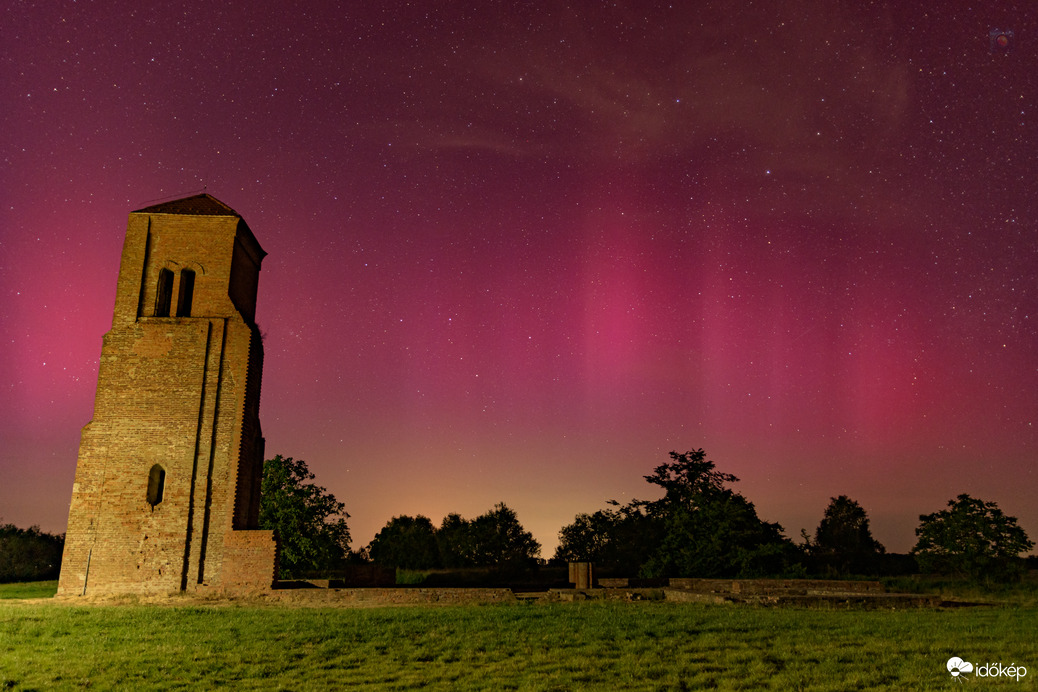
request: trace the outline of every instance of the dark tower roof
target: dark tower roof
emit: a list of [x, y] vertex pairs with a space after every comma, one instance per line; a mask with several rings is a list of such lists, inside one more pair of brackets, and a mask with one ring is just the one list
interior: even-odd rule
[[239, 214], [227, 205], [208, 194], [201, 194], [162, 203], [137, 210], [133, 213], [196, 215], [231, 216], [241, 218]]

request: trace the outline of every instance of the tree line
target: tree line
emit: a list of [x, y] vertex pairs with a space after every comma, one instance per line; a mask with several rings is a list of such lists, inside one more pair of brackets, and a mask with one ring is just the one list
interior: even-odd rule
[[515, 511], [500, 502], [491, 510], [473, 520], [466, 520], [456, 513], [448, 514], [437, 529], [430, 519], [422, 515], [394, 517], [374, 538], [367, 548], [368, 559], [383, 566], [418, 570], [438, 568], [491, 567], [510, 570], [532, 565], [540, 553], [540, 544], [521, 526]]
[[[702, 449], [676, 453], [643, 479], [664, 492], [658, 500], [608, 501], [605, 510], [579, 514], [559, 532], [560, 542], [552, 562], [590, 561], [606, 572], [644, 577], [797, 577], [819, 575], [879, 574], [893, 569], [1002, 580], [1020, 576], [1024, 570], [1019, 556], [1035, 546], [1013, 517], [1006, 515], [995, 505], [963, 494], [948, 502], [947, 510], [921, 516], [908, 566], [892, 566], [884, 547], [872, 536], [866, 511], [846, 494], [831, 499], [813, 536], [802, 530], [799, 545], [788, 538], [779, 524], [760, 519], [752, 502], [730, 487], [740, 479], [718, 470]], [[450, 513], [438, 527], [422, 515], [393, 517], [366, 547], [351, 553], [343, 506], [328, 491], [308, 483], [313, 477], [304, 462], [278, 456], [266, 462], [262, 498], [261, 525], [277, 530], [282, 547], [281, 574], [285, 577], [325, 569], [353, 561], [407, 569], [532, 566], [541, 548], [520, 523], [515, 512], [502, 503], [472, 521]]]
[[52, 580], [58, 578], [64, 544], [64, 535], [55, 535], [43, 532], [36, 525], [24, 530], [12, 524], [0, 525], [0, 583]]
[[[1010, 580], [1023, 574], [1021, 555], [1035, 546], [1013, 516], [1006, 515], [996, 504], [962, 494], [948, 502], [948, 509], [920, 516], [916, 542], [906, 564], [895, 565], [871, 532], [866, 511], [846, 494], [831, 499], [813, 536], [802, 530], [799, 545], [786, 536], [781, 525], [760, 519], [752, 502], [730, 487], [740, 479], [718, 470], [702, 449], [676, 453], [643, 479], [664, 492], [658, 500], [608, 501], [606, 509], [576, 515], [573, 522], [561, 528], [553, 562], [587, 561], [595, 563], [599, 572], [642, 577], [781, 577], [863, 575], [918, 571], [987, 580]], [[394, 516], [367, 546], [352, 551], [345, 506], [319, 484], [305, 461], [279, 455], [264, 462], [259, 526], [276, 531], [279, 539], [279, 578], [289, 578], [340, 569], [349, 563], [374, 563], [383, 567], [413, 569], [484, 567], [513, 571], [534, 565], [542, 547], [521, 524], [515, 512], [502, 502], [472, 520], [452, 512], [437, 526], [426, 516]], [[64, 536], [0, 524], [0, 582], [54, 579], [59, 573]]]

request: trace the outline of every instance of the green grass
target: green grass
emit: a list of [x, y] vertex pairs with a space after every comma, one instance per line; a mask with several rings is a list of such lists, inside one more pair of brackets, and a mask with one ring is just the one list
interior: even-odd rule
[[928, 576], [918, 576], [886, 578], [882, 580], [887, 591], [907, 593], [934, 594], [946, 599], [971, 602], [996, 602], [1013, 606], [1038, 607], [1038, 572], [1031, 571], [1018, 581], [1001, 583], [980, 584], [959, 578]]
[[[996, 662], [1028, 666], [1028, 676], [1011, 688], [1034, 689], [1038, 673], [1038, 608], [975, 608], [901, 611], [789, 609], [691, 604], [592, 602], [493, 606], [338, 609], [220, 606], [69, 606], [58, 603], [0, 601], [0, 689], [211, 689], [221, 687], [250, 690], [411, 689], [423, 686], [435, 689], [569, 690], [574, 689], [761, 689], [864, 690], [947, 689], [954, 684], [943, 666], [953, 654], [975, 663]], [[973, 678], [973, 683], [996, 686], [1007, 682]]]
[[49, 581], [0, 584], [0, 599], [20, 599], [49, 598], [54, 596], [57, 592], [58, 580]]

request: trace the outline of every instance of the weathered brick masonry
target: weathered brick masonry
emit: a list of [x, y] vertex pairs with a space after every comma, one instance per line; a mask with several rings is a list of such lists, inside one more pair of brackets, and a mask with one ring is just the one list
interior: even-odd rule
[[264, 445], [258, 414], [263, 359], [262, 344], [255, 322], [258, 276], [264, 252], [241, 216], [210, 195], [199, 195], [131, 212], [123, 249], [112, 329], [104, 336], [93, 420], [83, 428], [59, 586], [59, 596], [213, 590], [240, 592], [270, 589], [275, 578], [276, 545], [271, 532], [257, 530]]

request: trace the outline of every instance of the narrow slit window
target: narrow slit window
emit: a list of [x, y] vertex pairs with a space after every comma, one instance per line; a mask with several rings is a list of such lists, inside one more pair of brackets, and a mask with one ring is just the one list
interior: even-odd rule
[[177, 311], [176, 315], [179, 317], [190, 317], [193, 297], [193, 291], [195, 279], [195, 272], [190, 269], [181, 270], [178, 300]]
[[165, 268], [159, 271], [154, 317], [169, 317], [172, 297], [173, 272]]
[[148, 480], [147, 501], [153, 508], [162, 502], [163, 498], [164, 490], [165, 471], [161, 465], [155, 463], [150, 471]]

